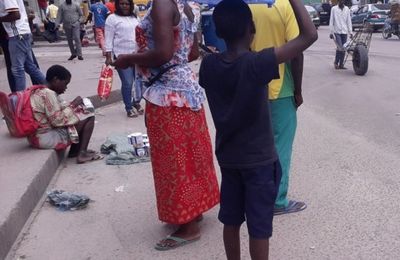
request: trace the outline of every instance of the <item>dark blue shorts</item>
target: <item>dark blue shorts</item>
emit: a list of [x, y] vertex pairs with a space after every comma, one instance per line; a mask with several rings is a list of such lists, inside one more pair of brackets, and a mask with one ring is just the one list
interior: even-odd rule
[[220, 208], [218, 218], [224, 225], [239, 226], [245, 221], [247, 222], [248, 231], [251, 238], [258, 239], [267, 239], [272, 236], [272, 226], [274, 206], [281, 178], [281, 168], [279, 160], [271, 164], [250, 169], [233, 169], [221, 168], [222, 178]]

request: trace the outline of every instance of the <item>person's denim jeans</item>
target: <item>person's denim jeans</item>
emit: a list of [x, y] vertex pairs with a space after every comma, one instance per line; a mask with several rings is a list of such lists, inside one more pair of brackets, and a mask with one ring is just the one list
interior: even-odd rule
[[117, 69], [117, 71], [121, 80], [121, 92], [125, 106], [125, 108], [127, 112], [131, 110], [133, 105], [139, 103], [142, 97], [142, 91], [140, 86], [136, 87], [136, 83], [133, 98], [133, 103], [132, 100], [132, 90], [135, 79], [135, 69], [132, 67], [130, 67], [126, 69]]
[[25, 71], [29, 74], [33, 82], [37, 84], [45, 84], [46, 82], [45, 77], [35, 62], [33, 57], [32, 52], [31, 44], [32, 38], [31, 34], [26, 34], [9, 38], [9, 49], [11, 61], [11, 70], [15, 79], [15, 91], [23, 91], [26, 87]]
[[347, 34], [335, 34], [335, 38], [337, 43], [341, 48], [337, 48], [336, 53], [335, 62], [334, 62], [335, 64], [340, 66], [341, 68], [344, 64], [345, 52], [343, 45], [347, 42]]

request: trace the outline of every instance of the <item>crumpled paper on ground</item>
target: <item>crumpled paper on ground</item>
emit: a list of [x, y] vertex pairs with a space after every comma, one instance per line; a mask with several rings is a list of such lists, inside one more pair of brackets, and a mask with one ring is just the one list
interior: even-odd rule
[[49, 203], [54, 206], [58, 209], [62, 211], [75, 210], [86, 208], [90, 200], [90, 198], [84, 194], [69, 192], [61, 190], [53, 190], [49, 192], [48, 191], [47, 195]]

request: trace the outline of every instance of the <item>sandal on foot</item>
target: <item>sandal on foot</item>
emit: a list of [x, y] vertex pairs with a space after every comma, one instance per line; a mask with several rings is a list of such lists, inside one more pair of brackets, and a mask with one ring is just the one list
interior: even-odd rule
[[127, 117], [133, 118], [138, 117], [138, 113], [132, 109], [133, 110], [128, 111], [127, 113]]
[[94, 153], [90, 152], [85, 155], [89, 157], [88, 158], [87, 160], [79, 160], [79, 156], [78, 155], [77, 162], [78, 164], [82, 164], [87, 162], [98, 161], [96, 160], [101, 160], [105, 157], [100, 154], [96, 152]]
[[288, 205], [287, 207], [279, 208], [275, 208], [274, 211], [274, 215], [280, 215], [294, 213], [302, 211], [307, 208], [307, 205], [303, 202], [298, 201], [290, 200]]
[[139, 115], [143, 115], [144, 114], [144, 110], [141, 106], [140, 104], [135, 104], [134, 107]]
[[[200, 237], [188, 240], [181, 238], [173, 236], [169, 236], [167, 237], [156, 244], [155, 249], [161, 251], [165, 251], [177, 248], [194, 242], [199, 240], [200, 238]], [[172, 245], [168, 244], [163, 244], [162, 242], [167, 240], [171, 240], [175, 242]]]

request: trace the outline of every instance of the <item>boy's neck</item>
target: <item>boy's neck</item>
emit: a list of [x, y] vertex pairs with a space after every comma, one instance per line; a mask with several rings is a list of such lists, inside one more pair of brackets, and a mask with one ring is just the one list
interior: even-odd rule
[[238, 42], [236, 43], [226, 43], [227, 45], [227, 50], [224, 54], [224, 58], [229, 61], [232, 61], [238, 58], [244, 54], [249, 52], [250, 51], [250, 47], [249, 44], [242, 42]]

